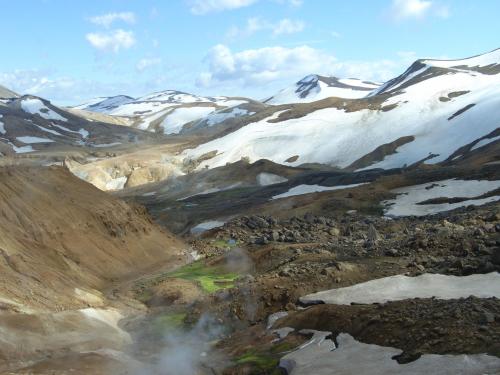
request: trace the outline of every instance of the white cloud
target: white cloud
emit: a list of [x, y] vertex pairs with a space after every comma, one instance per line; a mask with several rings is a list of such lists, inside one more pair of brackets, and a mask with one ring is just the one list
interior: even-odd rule
[[420, 0], [392, 0], [392, 13], [395, 19], [400, 20], [408, 18], [423, 18], [430, 9], [432, 5], [432, 1]]
[[240, 37], [248, 37], [259, 31], [270, 31], [274, 37], [275, 36], [286, 34], [291, 34], [303, 31], [305, 24], [302, 20], [291, 20], [286, 18], [275, 22], [273, 22], [257, 17], [248, 18], [245, 26], [240, 28], [235, 26], [231, 27], [226, 34], [227, 38], [234, 39]]
[[142, 72], [154, 66], [160, 65], [162, 61], [161, 58], [144, 58], [140, 60], [139, 60], [137, 64], [136, 65], [136, 69], [140, 72]]
[[135, 14], [132, 12], [122, 12], [118, 13], [114, 12], [96, 16], [89, 18], [90, 22], [103, 27], [108, 28], [112, 25], [113, 22], [120, 20], [126, 23], [130, 24], [134, 24], [136, 20]]
[[243, 85], [250, 85], [269, 82], [278, 79], [286, 78], [321, 70], [325, 67], [334, 63], [335, 58], [322, 51], [306, 46], [301, 46], [293, 48], [278, 47], [269, 47], [254, 49], [233, 53], [227, 46], [219, 44], [210, 50], [205, 60], [208, 64], [208, 70], [198, 77], [198, 83], [202, 83], [205, 87], [218, 82], [231, 81], [237, 81]]
[[290, 48], [280, 46], [246, 50], [235, 52], [231, 51], [227, 46], [219, 44], [211, 49], [205, 59], [208, 68], [196, 78], [196, 86], [205, 88], [224, 87], [238, 88], [258, 88], [264, 91], [268, 90], [267, 86], [278, 86], [285, 87], [309, 74], [315, 73], [340, 77], [350, 77], [383, 82], [393, 78], [404, 71], [410, 63], [415, 60], [415, 52], [401, 52], [393, 59], [386, 59], [365, 61], [353, 60], [340, 61], [333, 55], [325, 51], [313, 48], [306, 45]]
[[117, 29], [112, 31], [103, 33], [99, 32], [91, 33], [86, 34], [86, 38], [89, 43], [95, 48], [102, 51], [107, 52], [111, 51], [115, 53], [122, 49], [128, 49], [132, 47], [136, 42], [134, 34], [132, 31], [126, 31], [121, 29]]
[[[203, 15], [214, 12], [218, 12], [226, 10], [232, 10], [249, 6], [262, 0], [186, 0], [190, 6], [190, 10], [193, 14], [198, 15]], [[299, 7], [303, 4], [303, 0], [270, 0], [276, 3], [282, 5], [288, 5], [294, 7]]]
[[202, 15], [213, 12], [219, 12], [225, 10], [229, 10], [236, 9], [249, 6], [258, 1], [258, 0], [190, 0], [190, 9], [192, 13], [198, 15]]
[[434, 1], [426, 0], [392, 0], [391, 17], [397, 21], [401, 21], [407, 19], [422, 19], [427, 16], [431, 15], [442, 18], [448, 18], [450, 14], [450, 10], [447, 6], [438, 4]]
[[0, 83], [5, 86], [21, 94], [41, 95], [46, 92], [49, 91], [63, 90], [72, 88], [74, 84], [74, 80], [70, 78], [66, 77], [50, 78], [50, 71], [46, 70], [43, 71], [35, 69], [30, 70], [16, 70], [9, 72], [0, 73]]
[[288, 19], [282, 19], [278, 24], [273, 27], [273, 34], [276, 35], [287, 34], [291, 34], [299, 32], [303, 30], [305, 26], [304, 22], [300, 21], [295, 21]]

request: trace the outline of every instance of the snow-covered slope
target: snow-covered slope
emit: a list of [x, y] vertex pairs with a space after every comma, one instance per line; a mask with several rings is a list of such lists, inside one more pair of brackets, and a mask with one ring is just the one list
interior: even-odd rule
[[222, 108], [212, 112], [196, 121], [191, 122], [188, 126], [183, 126], [181, 132], [183, 134], [201, 134], [210, 137], [210, 139], [217, 138], [219, 134], [231, 132], [243, 126], [251, 121], [251, 117], [256, 114], [265, 116], [264, 112], [271, 107], [260, 102], [249, 99], [247, 101], [237, 105]]
[[480, 69], [497, 67], [498, 68], [500, 64], [500, 48], [492, 51], [488, 53], [479, 55], [464, 59], [448, 60], [438, 60], [432, 59], [422, 60], [423, 63], [429, 65], [437, 67], [447, 68], [464, 69]]
[[132, 119], [131, 126], [144, 130], [154, 131], [166, 134], [174, 134], [179, 133], [183, 126], [192, 121], [198, 120], [218, 110], [242, 104], [249, 101], [243, 98], [217, 97], [204, 97], [178, 91], [168, 90], [150, 94], [136, 99], [126, 96], [119, 96], [93, 101], [73, 108], [108, 114], [113, 116], [124, 117]]
[[451, 75], [459, 73], [467, 73], [472, 75], [476, 72], [487, 75], [495, 75], [500, 73], [500, 48], [488, 53], [465, 59], [453, 60], [448, 60], [422, 59], [415, 62], [401, 75], [387, 82], [376, 90], [369, 94], [371, 96], [383, 93], [388, 93], [403, 89], [408, 86], [419, 82], [419, 81], [442, 75]]
[[111, 112], [115, 109], [121, 106], [134, 101], [135, 99], [131, 97], [124, 95], [117, 95], [119, 96], [107, 97], [103, 97], [95, 98], [87, 102], [77, 106], [73, 107], [74, 108], [93, 112], [106, 113], [106, 114]]
[[0, 108], [0, 155], [18, 154], [70, 146], [75, 147], [101, 148], [139, 142], [143, 140], [154, 140], [153, 136], [148, 133], [96, 121], [89, 121], [53, 105], [47, 100], [33, 96], [27, 95], [19, 98], [13, 98], [4, 101]]
[[[184, 152], [186, 158], [196, 160], [204, 155], [203, 161], [199, 163], [199, 168], [221, 166], [247, 157], [252, 161], [264, 158], [279, 163], [296, 166], [305, 163], [323, 163], [345, 168], [387, 168], [400, 167], [422, 161], [436, 163], [461, 156], [455, 151], [470, 152], [479, 140], [494, 138], [496, 129], [500, 127], [500, 71], [499, 67], [500, 55], [498, 50], [482, 56], [453, 62], [443, 62], [435, 60], [419, 60], [400, 76], [388, 82], [368, 97], [359, 99], [331, 99], [319, 105], [297, 104], [286, 109], [280, 106], [278, 112], [263, 119], [249, 124], [229, 134]], [[491, 147], [499, 141], [491, 141], [486, 147]], [[210, 151], [215, 156], [207, 160]]]
[[264, 102], [268, 104], [272, 104], [276, 105], [280, 104], [297, 103], [307, 103], [323, 99], [328, 97], [353, 98], [361, 98], [367, 96], [370, 92], [379, 87], [379, 84], [373, 83], [351, 78], [343, 79], [339, 79], [335, 77], [328, 77], [317, 75], [309, 75], [297, 82], [294, 86], [284, 89]]

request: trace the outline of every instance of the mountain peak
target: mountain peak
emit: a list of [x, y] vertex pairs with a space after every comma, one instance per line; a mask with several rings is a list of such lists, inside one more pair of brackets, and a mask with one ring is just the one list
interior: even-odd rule
[[325, 76], [317, 74], [310, 74], [300, 80], [293, 86], [285, 89], [265, 101], [267, 104], [283, 104], [301, 102], [311, 102], [323, 99], [329, 97], [333, 97], [348, 98], [352, 99], [365, 97], [372, 91], [378, 88], [379, 84], [354, 78], [339, 78], [332, 76]]
[[434, 59], [418, 59], [402, 74], [390, 80], [371, 93], [370, 96], [385, 93], [389, 93], [402, 90], [412, 85], [441, 75], [462, 73], [474, 75], [479, 73], [487, 75], [494, 75], [500, 73], [500, 48], [493, 51], [463, 59], [446, 60]]
[[477, 70], [485, 70], [488, 68], [497, 67], [497, 72], [500, 71], [500, 48], [499, 48], [483, 54], [477, 55], [463, 59], [452, 59], [448, 60], [440, 59], [421, 59], [416, 61], [429, 66], [444, 68], [466, 69]]

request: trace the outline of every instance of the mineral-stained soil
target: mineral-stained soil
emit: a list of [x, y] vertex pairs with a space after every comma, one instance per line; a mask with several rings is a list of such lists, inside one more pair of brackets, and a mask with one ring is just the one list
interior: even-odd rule
[[[114, 350], [120, 350], [131, 341], [129, 335], [118, 326], [118, 322], [126, 316], [126, 311], [135, 309], [137, 304], [124, 298], [118, 300], [109, 291], [142, 275], [187, 262], [184, 243], [156, 225], [142, 207], [128, 204], [107, 194], [80, 180], [61, 167], [13, 167], [0, 168], [0, 373], [72, 373], [72, 368], [84, 373], [107, 373], [99, 363], [115, 364], [124, 362], [111, 355]], [[89, 353], [101, 349], [112, 350], [110, 352]]]
[[[85, 307], [90, 303], [84, 299], [75, 298], [75, 288], [100, 289], [114, 281], [149, 268], [162, 261], [171, 261], [180, 256], [183, 249], [182, 242], [153, 223], [143, 208], [129, 205], [104, 193], [72, 175], [69, 171], [59, 167], [37, 168], [8, 167], [0, 169], [0, 264], [1, 296], [18, 304], [51, 310], [61, 310], [71, 307]], [[52, 292], [57, 289], [57, 295]]]

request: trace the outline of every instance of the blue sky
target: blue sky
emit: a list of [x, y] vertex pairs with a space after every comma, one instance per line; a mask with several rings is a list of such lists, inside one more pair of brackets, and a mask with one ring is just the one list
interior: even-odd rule
[[94, 0], [78, 1], [56, 0], [28, 0], [16, 1], [0, 0], [2, 27], [0, 41], [4, 52], [0, 61], [0, 83], [21, 93], [29, 93], [44, 97], [60, 104], [78, 103], [93, 97], [123, 94], [138, 96], [157, 90], [174, 89], [206, 95], [236, 95], [263, 98], [311, 73], [384, 81], [398, 74], [417, 58], [461, 58], [498, 48], [500, 1], [496, 0], [181, 0]]

